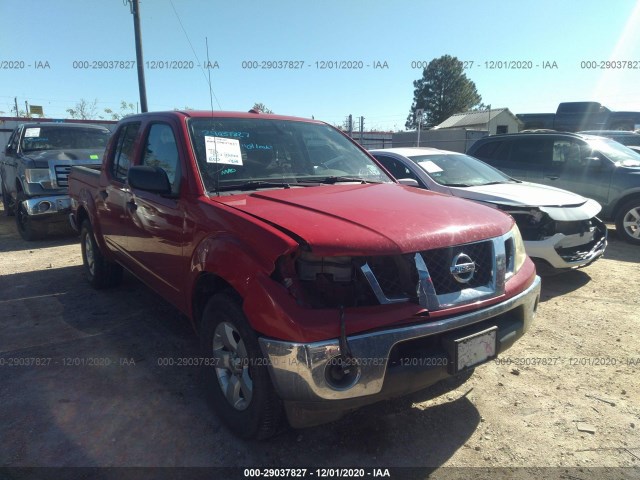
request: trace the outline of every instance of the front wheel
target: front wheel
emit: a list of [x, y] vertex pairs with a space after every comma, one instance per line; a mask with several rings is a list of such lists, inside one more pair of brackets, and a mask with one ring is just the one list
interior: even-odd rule
[[16, 227], [21, 237], [26, 241], [31, 241], [39, 239], [43, 237], [43, 225], [39, 224], [39, 222], [35, 222], [28, 212], [23, 202], [28, 198], [23, 192], [19, 192], [15, 204], [15, 215]]
[[621, 238], [628, 242], [636, 245], [640, 245], [640, 198], [638, 198], [625, 203], [620, 210], [616, 218], [616, 231]]
[[283, 408], [269, 377], [267, 358], [261, 352], [256, 333], [249, 324], [236, 297], [227, 293], [215, 294], [208, 302], [203, 312], [201, 339], [204, 358], [212, 359], [210, 364], [203, 367], [203, 378], [209, 398], [220, 418], [233, 433], [242, 438], [251, 438], [262, 439], [270, 437], [279, 431], [283, 422]]
[[123, 275], [123, 270], [120, 265], [105, 259], [97, 244], [90, 222], [86, 219], [82, 224], [80, 235], [80, 240], [84, 271], [87, 279], [91, 286], [97, 289], [102, 289], [116, 286], [122, 281]]

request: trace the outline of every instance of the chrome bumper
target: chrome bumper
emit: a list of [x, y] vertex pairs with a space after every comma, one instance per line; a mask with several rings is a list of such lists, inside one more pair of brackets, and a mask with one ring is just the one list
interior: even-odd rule
[[25, 207], [26, 211], [29, 216], [42, 216], [69, 212], [71, 207], [71, 202], [68, 196], [63, 195], [61, 196], [51, 196], [35, 197], [25, 200], [22, 202]]
[[399, 343], [442, 334], [487, 321], [491, 322], [501, 316], [508, 317], [511, 325], [516, 324], [517, 328], [506, 328], [498, 333], [498, 353], [508, 348], [528, 330], [535, 315], [540, 293], [540, 278], [536, 276], [534, 282], [523, 292], [501, 303], [476, 311], [440, 320], [427, 321], [421, 324], [350, 336], [347, 340], [354, 359], [349, 363], [356, 366], [357, 372], [354, 376], [352, 384], [337, 387], [327, 381], [327, 368], [340, 357], [341, 352], [338, 339], [305, 344], [274, 340], [262, 337], [258, 340], [267, 359], [273, 384], [281, 398], [286, 401], [307, 401], [342, 400], [378, 394], [382, 389], [392, 348]]

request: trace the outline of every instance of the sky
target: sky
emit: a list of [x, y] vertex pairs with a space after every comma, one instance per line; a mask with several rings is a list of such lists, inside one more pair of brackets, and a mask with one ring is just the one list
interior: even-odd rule
[[[365, 130], [403, 130], [413, 99], [413, 81], [422, 77], [422, 66], [447, 53], [466, 63], [465, 75], [475, 83], [483, 103], [515, 113], [554, 112], [561, 101], [597, 101], [613, 110], [640, 111], [640, 1], [564, 0], [477, 1], [391, 0], [232, 0], [140, 0], [141, 25], [148, 107], [150, 111], [183, 108], [246, 111], [259, 101], [276, 113], [317, 119], [340, 125], [350, 113], [354, 119], [363, 116]], [[67, 110], [82, 100], [96, 103], [96, 114], [108, 118], [103, 109], [119, 110], [121, 101], [139, 105], [133, 19], [127, 0], [0, 0], [0, 116], [14, 116], [14, 97], [22, 111], [26, 104], [42, 106], [48, 118], [68, 118]], [[213, 68], [205, 69], [207, 60]]]

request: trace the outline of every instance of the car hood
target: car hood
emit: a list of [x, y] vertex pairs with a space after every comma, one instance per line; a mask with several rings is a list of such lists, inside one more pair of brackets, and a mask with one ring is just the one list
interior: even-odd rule
[[514, 221], [502, 212], [473, 202], [396, 184], [344, 185], [320, 186], [260, 191], [244, 195], [217, 197], [211, 199], [240, 210], [277, 227], [303, 244], [307, 244], [315, 254], [328, 256], [343, 255], [383, 255], [413, 252], [478, 241], [507, 233]]
[[34, 163], [35, 168], [48, 168], [50, 162], [54, 164], [58, 162], [65, 164], [70, 164], [76, 162], [85, 164], [88, 162], [100, 163], [105, 148], [100, 149], [75, 149], [53, 150], [48, 150], [25, 152], [24, 157]]
[[509, 207], [536, 208], [548, 214], [552, 219], [560, 221], [570, 221], [591, 219], [601, 211], [600, 203], [568, 191], [540, 184], [523, 182], [521, 183], [510, 183], [469, 187], [449, 187], [450, 191], [453, 195], [463, 198]]

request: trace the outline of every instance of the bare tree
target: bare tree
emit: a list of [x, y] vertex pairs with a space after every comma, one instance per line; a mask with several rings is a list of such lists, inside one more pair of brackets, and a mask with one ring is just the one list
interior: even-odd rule
[[72, 119], [83, 119], [81, 120], [93, 119], [97, 116], [97, 98], [92, 103], [84, 99], [81, 99], [74, 107], [66, 110]]

